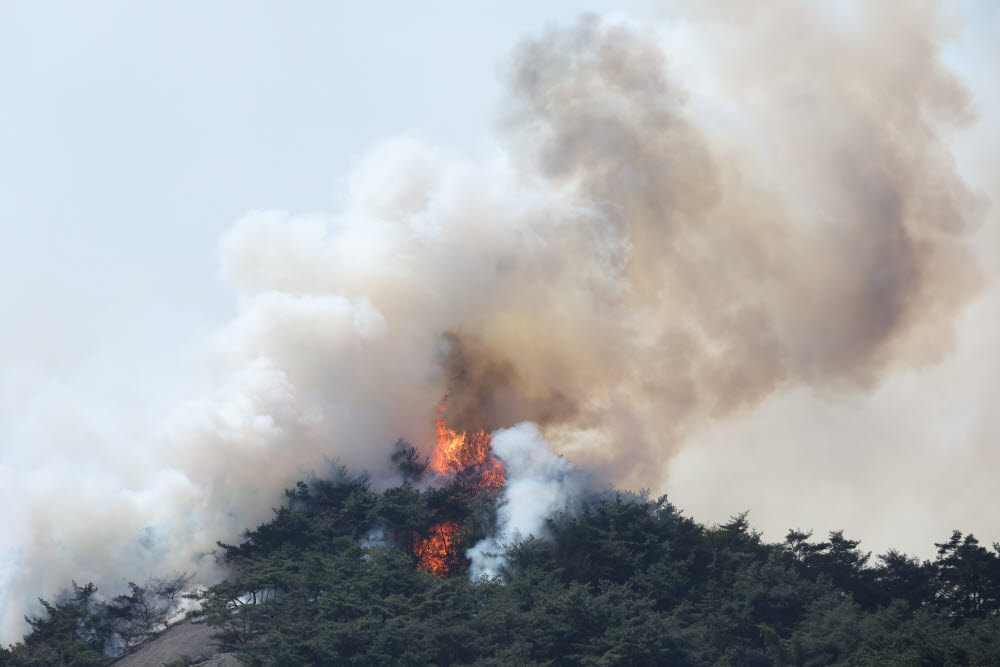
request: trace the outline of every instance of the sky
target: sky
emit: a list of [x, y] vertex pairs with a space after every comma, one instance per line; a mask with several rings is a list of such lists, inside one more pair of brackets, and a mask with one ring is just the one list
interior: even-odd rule
[[[64, 479], [65, 470], [22, 460], [38, 441], [58, 441], [81, 455], [72, 474], [101, 465], [89, 456], [91, 439], [136, 441], [175, 405], [211, 384], [201, 372], [211, 337], [237, 314], [238, 296], [220, 274], [220, 243], [227, 230], [249, 211], [278, 208], [301, 214], [338, 209], [352, 172], [378, 142], [399, 135], [420, 138], [470, 156], [495, 152], [496, 107], [500, 95], [499, 70], [517, 40], [551, 21], [569, 21], [589, 6], [579, 2], [548, 3], [543, 11], [533, 2], [402, 3], [134, 2], [102, 0], [90, 3], [0, 2], [0, 313], [0, 463], [10, 476], [26, 466], [44, 480]], [[11, 608], [10, 586], [2, 614], [4, 637], [11, 640], [22, 610]], [[13, 577], [24, 562], [7, 557], [0, 570]], [[31, 502], [15, 493], [5, 500], [12, 511]], [[6, 549], [17, 549], [22, 538], [8, 539]]]
[[[422, 137], [463, 152], [477, 155], [491, 151], [499, 90], [498, 70], [515, 42], [551, 20], [570, 20], [589, 6], [584, 3], [547, 3], [544, 10], [529, 2], [411, 3], [232, 2], [142, 3], [100, 1], [95, 3], [4, 3], [0, 10], [0, 76], [5, 102], [0, 110], [0, 198], [6, 239], [0, 248], [0, 302], [8, 315], [0, 349], [0, 365], [32, 364], [61, 372], [76, 369], [113, 338], [152, 319], [175, 334], [223, 322], [235, 312], [232, 296], [218, 278], [217, 244], [224, 231], [246, 211], [278, 207], [300, 213], [336, 208], [351, 169], [378, 140], [400, 134]], [[59, 324], [67, 320], [75, 323], [72, 337]]]
[[[254, 263], [240, 249], [255, 242], [254, 212], [278, 209], [297, 220], [322, 219], [335, 230], [337, 212], [353, 208], [374, 161], [385, 141], [398, 137], [432, 147], [456, 165], [503, 163], [504, 74], [521, 39], [545, 34], [548, 25], [572, 25], [582, 10], [660, 26], [659, 35], [676, 39], [668, 53], [687, 76], [688, 95], [710, 124], [735, 121], [711, 80], [696, 77], [704, 44], [684, 24], [684, 6], [578, 2], [358, 3], [146, 2], [0, 3], [0, 391], [0, 470], [20, 478], [2, 499], [16, 513], [25, 479], [44, 489], [78, 479], [82, 490], [66, 502], [100, 505], [114, 489], [114, 475], [104, 481], [105, 458], [168, 438], [177, 404], [216, 391], [220, 340], [247, 326]], [[692, 422], [650, 485], [702, 522], [722, 521], [744, 510], [769, 539], [780, 539], [787, 528], [842, 530], [877, 551], [892, 546], [930, 557], [930, 543], [957, 528], [975, 531], [985, 544], [1000, 538], [1000, 523], [992, 509], [1000, 457], [995, 447], [1000, 361], [993, 344], [1000, 332], [1000, 237], [993, 200], [1000, 191], [1000, 99], [993, 83], [1000, 68], [1000, 11], [990, 2], [944, 3], [954, 29], [940, 57], [965, 81], [975, 118], [949, 142], [956, 171], [980, 200], [978, 223], [968, 236], [971, 255], [982, 268], [983, 284], [954, 314], [955, 340], [935, 361], [893, 367], [859, 387], [790, 382], [716, 418]], [[41, 512], [32, 509], [3, 548], [0, 583], [8, 582], [2, 629], [9, 637], [20, 609], [9, 590], [39, 538]], [[154, 499], [185, 497], [184, 482], [157, 475], [157, 483], [122, 490]], [[92, 560], [65, 561], [60, 576], [77, 564], [97, 578]], [[51, 458], [41, 443], [64, 442]], [[163, 518], [149, 521], [153, 533], [170, 524]], [[53, 581], [34, 577], [29, 584], [51, 588]]]

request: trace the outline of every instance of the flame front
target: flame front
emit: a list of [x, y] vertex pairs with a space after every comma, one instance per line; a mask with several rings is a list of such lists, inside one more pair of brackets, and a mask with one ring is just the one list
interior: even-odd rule
[[[492, 454], [492, 437], [483, 430], [469, 435], [448, 428], [445, 416], [445, 401], [438, 407], [438, 417], [435, 421], [436, 443], [429, 468], [437, 474], [451, 479], [464, 492], [470, 492], [474, 495], [486, 494], [495, 498], [506, 482], [506, 472], [502, 462]], [[427, 537], [414, 541], [413, 552], [418, 558], [418, 567], [444, 579], [463, 560], [458, 552], [458, 535], [461, 525], [458, 520], [448, 519], [434, 524], [428, 532]]]
[[503, 465], [492, 453], [492, 437], [483, 431], [469, 435], [449, 429], [444, 416], [445, 405], [443, 402], [439, 409], [439, 418], [435, 421], [436, 445], [430, 465], [431, 469], [441, 475], [448, 476], [462, 475], [474, 487], [484, 489], [499, 489], [506, 483], [506, 473]]
[[418, 559], [418, 568], [425, 570], [438, 577], [445, 578], [458, 561], [456, 538], [460, 528], [459, 521], [449, 520], [434, 525], [430, 530], [430, 534], [425, 538], [416, 542], [413, 547], [414, 554]]

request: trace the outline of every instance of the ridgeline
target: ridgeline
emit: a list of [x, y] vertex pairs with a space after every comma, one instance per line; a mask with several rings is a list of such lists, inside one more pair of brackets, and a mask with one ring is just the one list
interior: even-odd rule
[[[343, 475], [334, 480], [297, 484], [272, 520], [248, 532], [240, 545], [219, 544], [219, 557], [231, 568], [229, 578], [197, 594], [205, 623], [216, 630], [220, 645], [247, 665], [835, 665], [1000, 665], [1000, 546], [986, 547], [957, 531], [937, 545], [937, 558], [923, 562], [894, 551], [873, 558], [838, 531], [821, 540], [793, 530], [782, 543], [765, 543], [743, 514], [717, 526], [702, 526], [663, 499], [609, 490], [550, 519], [544, 538], [532, 537], [506, 547], [507, 566], [499, 579], [471, 582], [461, 555], [443, 578], [421, 569], [412, 548], [443, 520], [459, 522], [454, 553], [461, 554], [493, 529], [497, 499], [469, 494], [459, 478], [442, 488], [419, 489], [410, 482], [376, 492], [365, 478]], [[44, 602], [45, 614], [29, 619], [31, 631], [20, 643], [0, 652], [1, 665], [108, 665], [127, 656], [158, 632], [185, 581], [184, 576], [132, 585], [129, 592], [102, 603], [94, 585], [77, 586], [61, 602]], [[414, 480], [423, 470], [411, 457], [396, 462]], [[197, 664], [198, 658], [183, 658], [171, 664]]]

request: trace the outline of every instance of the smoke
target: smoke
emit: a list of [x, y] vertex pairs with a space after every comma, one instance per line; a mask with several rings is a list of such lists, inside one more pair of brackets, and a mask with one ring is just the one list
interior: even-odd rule
[[[800, 384], [830, 389], [871, 388], [887, 370], [938, 361], [951, 347], [953, 317], [976, 291], [981, 278], [964, 235], [978, 221], [979, 202], [956, 175], [944, 141], [970, 118], [965, 89], [936, 61], [933, 16], [916, 11], [900, 16], [862, 7], [851, 26], [820, 22], [814, 7], [778, 3], [753, 12], [737, 25], [751, 37], [719, 25], [723, 67], [714, 71], [738, 119], [704, 119], [672, 76], [659, 42], [639, 29], [586, 18], [570, 30], [556, 30], [517, 49], [511, 69], [512, 98], [506, 124], [522, 168], [542, 178], [580, 213], [552, 227], [532, 226], [557, 254], [538, 268], [524, 252], [511, 261], [513, 274], [545, 273], [516, 286], [503, 307], [463, 326], [456, 334], [479, 352], [453, 375], [461, 389], [454, 394], [477, 400], [471, 414], [498, 414], [498, 427], [517, 419], [521, 401], [555, 410], [541, 422], [560, 444], [579, 440], [580, 430], [595, 431], [616, 477], [628, 476], [639, 466], [661, 469], [679, 442], [698, 425], [753, 406], [779, 388]], [[503, 381], [492, 386], [490, 370], [500, 367]], [[629, 442], [629, 457], [608, 444]]]
[[507, 565], [506, 547], [532, 537], [543, 538], [547, 535], [546, 520], [559, 511], [573, 509], [576, 501], [586, 489], [584, 476], [574, 469], [564, 458], [554, 454], [544, 440], [535, 424], [526, 422], [510, 428], [496, 431], [493, 435], [493, 453], [505, 464], [507, 479], [497, 512], [497, 527], [494, 535], [484, 538], [465, 554], [470, 560], [470, 578], [475, 579], [502, 576]]
[[[507, 531], [534, 532], [561, 492], [533, 471], [566, 465], [544, 453], [541, 441], [624, 487], [662, 486], [670, 462], [687, 444], [796, 390], [814, 396], [867, 396], [901, 373], [912, 373], [945, 359], [956, 343], [955, 322], [984, 284], [984, 269], [970, 241], [987, 214], [986, 203], [959, 175], [950, 147], [957, 132], [975, 122], [969, 92], [942, 63], [949, 25], [929, 4], [860, 2], [846, 9], [780, 0], [751, 8], [738, 2], [691, 7], [687, 18], [661, 30], [588, 16], [519, 45], [508, 62], [500, 133], [508, 150], [495, 161], [474, 162], [409, 139], [392, 139], [371, 152], [355, 173], [336, 215], [298, 216], [279, 211], [252, 212], [236, 223], [220, 244], [222, 276], [238, 295], [239, 312], [230, 325], [183, 356], [208, 366], [189, 376], [165, 363], [164, 376], [129, 374], [121, 392], [101, 391], [111, 370], [99, 364], [72, 386], [41, 386], [34, 378], [3, 378], [3, 503], [11, 509], [0, 546], [3, 636], [15, 639], [30, 600], [78, 578], [112, 589], [155, 572], [197, 569], [205, 582], [214, 576], [206, 550], [267, 517], [284, 486], [336, 462], [384, 476], [390, 446], [400, 437], [430, 448], [434, 405], [448, 393], [449, 419], [456, 429], [500, 429], [494, 445], [512, 473], [501, 521]], [[183, 375], [169, 391], [134, 389]]]

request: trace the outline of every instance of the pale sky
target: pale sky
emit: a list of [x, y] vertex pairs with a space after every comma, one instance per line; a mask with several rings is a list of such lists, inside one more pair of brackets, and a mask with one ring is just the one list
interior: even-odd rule
[[[184, 2], [101, 2], [0, 2], [0, 161], [0, 306], [5, 324], [0, 331], [0, 371], [18, 364], [38, 365], [61, 372], [75, 369], [109, 340], [124, 335], [157, 337], [164, 327], [181, 338], [192, 328], [216, 325], [231, 316], [235, 305], [217, 276], [217, 242], [224, 231], [250, 209], [280, 208], [298, 213], [334, 209], [349, 171], [374, 142], [400, 133], [474, 155], [491, 151], [499, 69], [517, 39], [539, 32], [549, 20], [567, 22], [595, 3], [472, 2], [468, 3]], [[153, 332], [142, 321], [157, 323]]]
[[[21, 475], [17, 484], [64, 486], [63, 479], [81, 480], [81, 499], [117, 498], [120, 482], [87, 447], [120, 459], [133, 442], [156, 440], [140, 431], [201, 385], [191, 377], [177, 378], [213, 335], [235, 319], [239, 297], [220, 275], [220, 241], [247, 212], [278, 208], [295, 216], [336, 215], [345, 201], [350, 176], [378, 142], [401, 134], [474, 161], [488, 161], [500, 150], [495, 140], [502, 70], [519, 39], [539, 35], [548, 23], [570, 24], [581, 11], [656, 18], [638, 2], [306, 2], [23, 2], [0, 0], [0, 473]], [[1000, 80], [1000, 4], [974, 1], [944, 4], [955, 17], [971, 16], [944, 55], [971, 90], [980, 121], [953, 144], [959, 171], [991, 210], [975, 237], [987, 285], [960, 318], [956, 350], [938, 366], [901, 371], [867, 393], [833, 397], [794, 387], [694, 434], [663, 476], [672, 501], [703, 523], [717, 522], [745, 509], [767, 538], [780, 540], [786, 528], [842, 529], [878, 551], [892, 545], [929, 556], [930, 542], [956, 528], [974, 530], [985, 544], [1000, 538], [995, 511], [994, 398], [1000, 401], [1000, 366], [993, 341], [1000, 333], [1000, 240], [993, 198], [1000, 198], [1000, 102], [995, 81]], [[15, 578], [47, 508], [44, 487], [23, 522], [0, 547], [0, 589]], [[20, 628], [20, 600], [0, 600], [0, 640]], [[35, 586], [53, 586], [44, 573], [23, 584], [24, 599], [33, 599]], [[21, 487], [6, 485], [0, 503], [18, 504]], [[162, 480], [132, 489], [155, 500]], [[948, 491], [939, 498], [920, 495], [941, 480]], [[27, 451], [62, 437], [51, 455]], [[135, 525], [162, 525], [139, 516]], [[264, 512], [277, 501], [262, 498]]]

